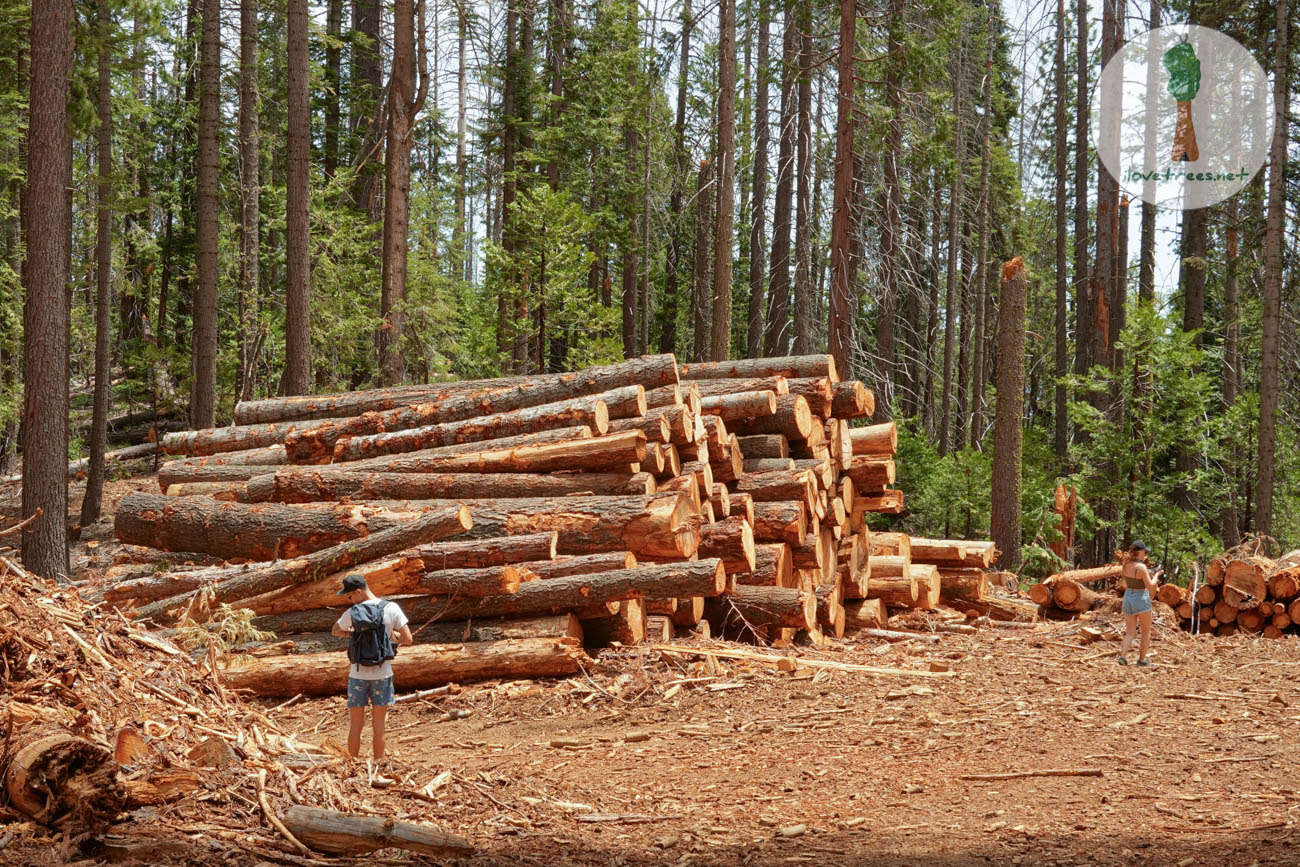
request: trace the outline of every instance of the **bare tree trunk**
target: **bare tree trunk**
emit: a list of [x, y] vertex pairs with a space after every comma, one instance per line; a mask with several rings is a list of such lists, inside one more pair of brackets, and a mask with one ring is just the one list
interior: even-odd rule
[[[1110, 367], [1113, 362], [1112, 354], [1115, 337], [1110, 331], [1110, 307], [1115, 295], [1116, 254], [1118, 242], [1118, 210], [1119, 190], [1118, 181], [1103, 167], [1098, 173], [1096, 221], [1097, 228], [1096, 260], [1090, 287], [1092, 302], [1087, 312], [1092, 322], [1092, 340], [1091, 363]], [[1103, 69], [1116, 55], [1122, 42], [1123, 0], [1103, 0], [1103, 25], [1100, 62]], [[1108, 123], [1109, 115], [1103, 113], [1100, 134], [1118, 144], [1118, 122]]]
[[[1224, 338], [1222, 377], [1222, 393], [1225, 409], [1231, 409], [1237, 401], [1240, 333], [1239, 290], [1239, 230], [1240, 208], [1235, 196], [1225, 202], [1225, 266], [1223, 318]], [[1221, 536], [1225, 549], [1235, 546], [1241, 539], [1240, 518], [1237, 507], [1238, 448], [1235, 441], [1228, 444], [1224, 462], [1224, 473], [1229, 482], [1224, 501]]]
[[708, 159], [700, 163], [697, 180], [696, 203], [696, 233], [693, 262], [692, 295], [693, 348], [692, 359], [697, 362], [707, 360], [709, 327], [712, 248], [711, 239], [714, 226], [713, 217], [713, 207], [715, 200], [713, 193], [713, 163]]
[[903, 0], [890, 0], [888, 7], [887, 64], [884, 81], [884, 100], [890, 114], [887, 123], [885, 151], [883, 155], [883, 175], [885, 190], [885, 212], [880, 231], [881, 281], [876, 338], [879, 363], [875, 420], [880, 424], [890, 419], [896, 369], [895, 326], [901, 267], [900, 237], [903, 222], [900, 164], [903, 154], [903, 125], [901, 91], [904, 65], [903, 50]]
[[751, 358], [761, 357], [763, 350], [763, 325], [767, 182], [770, 129], [768, 106], [770, 70], [770, 13], [769, 0], [759, 0], [755, 112], [755, 147], [753, 165], [751, 230], [749, 256], [749, 280], [750, 292], [747, 315], [747, 356]]
[[328, 0], [326, 26], [327, 43], [325, 49], [324, 85], [325, 91], [323, 172], [331, 181], [336, 173], [339, 161], [340, 108], [342, 19], [343, 15], [342, 0]]
[[307, 0], [288, 0], [287, 31], [286, 242], [285, 256], [286, 276], [285, 316], [286, 359], [280, 392], [287, 395], [305, 394], [310, 386], [310, 331], [309, 192], [310, 122]]
[[[853, 338], [853, 323], [850, 305], [852, 276], [851, 271], [850, 239], [852, 218], [854, 127], [853, 109], [855, 100], [854, 55], [856, 44], [856, 0], [841, 0], [840, 15], [836, 151], [831, 238], [831, 270], [832, 276], [828, 325], [828, 347], [842, 376], [850, 376], [850, 357]], [[878, 397], [882, 403], [887, 403], [889, 390], [887, 386]], [[886, 223], [891, 223], [892, 216], [887, 212]], [[891, 188], [886, 194], [892, 197], [895, 191]], [[892, 321], [888, 329], [892, 341]], [[884, 293], [889, 294], [892, 290], [887, 286]], [[886, 165], [892, 164], [887, 154]], [[887, 230], [892, 238], [894, 229]], [[892, 312], [892, 297], [888, 301]]]
[[384, 131], [381, 117], [383, 97], [381, 28], [382, 20], [380, 0], [353, 0], [352, 27], [352, 85], [356, 91], [351, 101], [353, 110], [351, 124], [357, 137], [358, 149], [355, 161], [358, 172], [353, 187], [352, 196], [356, 206], [377, 222], [381, 214], [378, 188]]
[[256, 359], [254, 355], [258, 340], [260, 276], [260, 136], [259, 123], [260, 97], [258, 83], [259, 60], [258, 23], [258, 0], [241, 0], [241, 30], [239, 127], [241, 222], [239, 298], [240, 316], [240, 359], [239, 400], [251, 399], [255, 380]]
[[998, 330], [998, 350], [992, 481], [992, 500], [991, 533], [997, 548], [1002, 552], [999, 564], [1003, 569], [1014, 569], [1020, 563], [1021, 524], [1020, 520], [1021, 490], [1022, 425], [1024, 394], [1024, 362], [1026, 307], [1026, 278], [1022, 263], [1016, 258], [1003, 267]]
[[1068, 390], [1063, 380], [1068, 374], [1068, 286], [1067, 263], [1066, 172], [1067, 153], [1066, 132], [1066, 84], [1065, 61], [1066, 25], [1065, 0], [1057, 0], [1054, 70], [1055, 100], [1054, 170], [1055, 175], [1055, 357], [1054, 442], [1056, 455], [1063, 465], [1068, 453]]
[[194, 295], [193, 315], [192, 374], [190, 421], [195, 428], [215, 427], [218, 339], [217, 325], [219, 213], [220, 49], [220, 0], [203, 0], [200, 51], [196, 226], [195, 234], [197, 282]]
[[[132, 112], [129, 118], [132, 155], [128, 187], [135, 190], [139, 204], [124, 213], [124, 256], [127, 279], [119, 294], [118, 344], [124, 349], [127, 342], [140, 339], [145, 334], [145, 321], [148, 309], [150, 277], [143, 268], [136, 238], [142, 212], [152, 230], [151, 210], [152, 202], [149, 172], [145, 170], [145, 123], [142, 115]], [[147, 105], [144, 77], [145, 12], [137, 7], [133, 14], [132, 45], [132, 78], [137, 105], [143, 108]]]
[[[1075, 291], [1075, 373], [1080, 376], [1086, 373], [1091, 364], [1093, 314], [1089, 284], [1089, 203], [1088, 199], [1089, 131], [1088, 91], [1089, 73], [1088, 30], [1088, 0], [1078, 0], [1076, 12], [1077, 29], [1076, 48], [1075, 165], [1075, 186], [1074, 219], [1075, 239], [1073, 276]], [[1081, 435], [1082, 429], [1076, 429], [1076, 436]]]
[[736, 88], [736, 44], [735, 0], [720, 0], [719, 7], [719, 88], [718, 148], [717, 153], [718, 205], [714, 237], [715, 257], [710, 359], [717, 361], [728, 360], [730, 345], [732, 277], [732, 249], [734, 225], [735, 110]]
[[795, 122], [794, 71], [798, 58], [797, 26], [793, 18], [794, 2], [787, 0], [783, 17], [783, 42], [780, 125], [773, 222], [773, 233], [768, 286], [767, 315], [764, 332], [764, 355], [771, 356], [785, 355], [789, 342], [791, 216], [793, 190]]
[[81, 526], [92, 524], [100, 517], [104, 477], [104, 457], [107, 435], [107, 423], [110, 406], [111, 365], [110, 348], [112, 273], [113, 186], [112, 175], [112, 143], [113, 129], [110, 73], [112, 24], [106, 0], [97, 0], [97, 25], [99, 44], [97, 71], [97, 108], [99, 124], [97, 143], [98, 182], [96, 200], [97, 215], [95, 333], [95, 372], [88, 476], [80, 516]]
[[681, 239], [683, 204], [682, 186], [688, 176], [689, 168], [686, 156], [685, 138], [686, 108], [688, 93], [688, 73], [691, 35], [694, 26], [690, 0], [683, 0], [677, 85], [676, 117], [674, 135], [672, 188], [670, 195], [670, 217], [671, 235], [668, 245], [661, 335], [659, 349], [662, 354], [676, 351], [678, 286], [683, 254]]
[[[1155, 302], [1155, 257], [1156, 207], [1152, 201], [1156, 185], [1154, 180], [1144, 181], [1144, 193], [1141, 211], [1141, 229], [1139, 279], [1139, 299], [1145, 303]], [[1161, 75], [1157, 51], [1149, 50], [1146, 95], [1148, 105], [1154, 105], [1159, 97]], [[1154, 113], [1148, 113], [1144, 147], [1144, 171], [1153, 171], [1156, 163], [1156, 129]], [[1161, 26], [1161, 0], [1150, 0], [1150, 29], [1155, 30]]]
[[950, 196], [948, 219], [948, 243], [942, 385], [940, 415], [939, 455], [946, 456], [949, 452], [951, 443], [955, 352], [957, 323], [960, 244], [959, 226], [961, 219], [963, 194], [962, 163], [965, 151], [962, 96], [964, 74], [965, 38], [963, 33], [954, 61], [953, 90], [954, 115], [956, 119], [953, 177]]
[[[381, 293], [380, 382], [389, 385], [399, 383], [405, 376], [405, 359], [402, 347], [405, 291], [407, 272], [411, 150], [414, 121], [422, 108], [427, 95], [428, 81], [425, 29], [425, 0], [397, 0], [394, 9], [394, 57], [387, 99], [387, 124], [385, 154], [385, 183]], [[418, 93], [415, 88], [418, 45]]]
[[990, 189], [991, 138], [993, 55], [999, 5], [991, 1], [988, 5], [985, 38], [985, 63], [982, 84], [981, 157], [979, 207], [977, 218], [978, 248], [975, 266], [973, 299], [976, 317], [973, 330], [973, 358], [970, 389], [971, 420], [968, 439], [972, 448], [978, 448], [983, 428], [986, 359], [986, 311], [988, 304], [988, 277]]
[[467, 155], [467, 77], [468, 39], [468, 15], [466, 7], [467, 0], [456, 0], [458, 57], [457, 74], [457, 124], [455, 208], [455, 223], [452, 242], [458, 278], [469, 283], [471, 269], [470, 256], [467, 247], [467, 214], [466, 210], [468, 161]]
[[1261, 533], [1271, 533], [1274, 503], [1276, 434], [1279, 397], [1279, 356], [1281, 309], [1283, 234], [1285, 222], [1285, 179], [1289, 97], [1288, 0], [1278, 0], [1277, 7], [1274, 65], [1274, 129], [1270, 152], [1268, 209], [1264, 243], [1264, 278], [1262, 313], [1259, 443], [1255, 514], [1255, 530]]
[[28, 154], [24, 213], [27, 250], [23, 330], [24, 382], [22, 512], [28, 517], [40, 509], [44, 515], [23, 531], [22, 558], [26, 568], [48, 579], [65, 580], [69, 573], [67, 538], [67, 484], [69, 313], [66, 304], [69, 238], [66, 213], [62, 207], [31, 207], [32, 203], [59, 203], [72, 182], [66, 157], [72, 145], [67, 125], [69, 85], [73, 54], [71, 30], [74, 16], [72, 0], [38, 0], [33, 6], [30, 29], [30, 104], [27, 144]]
[[796, 355], [811, 353], [814, 347], [818, 318], [815, 313], [811, 269], [813, 167], [812, 162], [812, 55], [813, 49], [811, 5], [800, 3], [796, 26], [799, 49], [798, 61], [796, 158], [798, 182], [796, 202], [794, 312], [794, 338], [793, 351]]

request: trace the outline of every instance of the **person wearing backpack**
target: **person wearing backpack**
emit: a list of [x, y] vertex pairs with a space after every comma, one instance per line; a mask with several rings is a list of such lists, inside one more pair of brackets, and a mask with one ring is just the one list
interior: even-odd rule
[[349, 638], [349, 675], [347, 704], [349, 712], [348, 752], [354, 758], [358, 758], [366, 706], [371, 705], [374, 760], [382, 760], [385, 750], [385, 726], [387, 711], [394, 703], [393, 669], [390, 661], [396, 656], [397, 646], [410, 646], [413, 642], [407, 618], [396, 603], [379, 598], [372, 592], [361, 574], [352, 574], [344, 577], [339, 595], [345, 597], [350, 605], [331, 629], [334, 635]]

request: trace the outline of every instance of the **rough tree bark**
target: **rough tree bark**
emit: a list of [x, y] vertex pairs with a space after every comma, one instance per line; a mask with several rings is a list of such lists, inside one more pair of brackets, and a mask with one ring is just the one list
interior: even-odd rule
[[207, 428], [215, 425], [218, 337], [217, 323], [220, 169], [219, 141], [220, 125], [220, 0], [203, 0], [201, 23], [195, 231], [195, 260], [197, 279], [194, 292], [191, 372], [190, 421], [195, 428]]
[[710, 356], [715, 362], [729, 358], [731, 321], [732, 253], [734, 214], [736, 61], [736, 0], [719, 0], [719, 102], [718, 133], [718, 204], [714, 237], [714, 260], [713, 305], [711, 325]]
[[240, 337], [239, 400], [245, 400], [251, 397], [255, 380], [259, 288], [260, 284], [260, 130], [259, 126], [260, 98], [258, 79], [259, 65], [258, 0], [241, 0], [240, 77], [238, 128], [240, 163], [240, 197], [241, 205], [239, 283]]
[[813, 208], [812, 185], [814, 181], [812, 127], [812, 84], [813, 46], [811, 6], [805, 3], [797, 3], [798, 14], [795, 25], [798, 44], [796, 167], [798, 180], [795, 225], [794, 329], [793, 352], [798, 355], [813, 351], [818, 322], [812, 279], [812, 238]]
[[767, 356], [784, 355], [789, 344], [791, 221], [794, 174], [795, 106], [794, 85], [799, 43], [796, 25], [793, 19], [795, 3], [787, 0], [783, 18], [783, 43], [777, 174], [773, 211], [773, 231], [768, 283], [767, 316], [764, 329], [763, 354]]
[[749, 261], [749, 280], [750, 292], [747, 315], [747, 357], [756, 358], [763, 354], [763, 321], [768, 155], [770, 132], [768, 97], [769, 90], [770, 0], [759, 0], [757, 25], [756, 94], [754, 107], [755, 147], [753, 158], [752, 204]]
[[681, 18], [680, 53], [678, 61], [676, 115], [674, 133], [672, 186], [669, 205], [671, 230], [665, 269], [664, 301], [659, 349], [661, 353], [674, 352], [676, 348], [678, 296], [679, 292], [678, 283], [682, 262], [681, 226], [683, 210], [682, 188], [689, 172], [685, 141], [686, 111], [688, 91], [688, 73], [691, 36], [694, 24], [690, 0], [683, 0]]
[[1023, 264], [1019, 257], [1004, 265], [998, 328], [998, 348], [992, 484], [992, 510], [991, 535], [1001, 554], [1000, 564], [1003, 569], [1014, 569], [1020, 562], [1020, 528], [1022, 425], [1024, 398], [1024, 358], [1026, 302], [1026, 277]]
[[1057, 458], [1063, 462], [1068, 455], [1068, 390], [1063, 380], [1068, 374], [1068, 302], [1066, 192], [1067, 145], [1066, 140], [1066, 94], [1065, 51], [1066, 33], [1065, 0], [1057, 0], [1056, 23], [1056, 39], [1054, 63], [1055, 107], [1054, 162], [1055, 176], [1055, 373], [1057, 380], [1054, 397], [1054, 445]]
[[309, 222], [311, 116], [310, 112], [308, 42], [308, 0], [287, 0], [287, 99], [285, 265], [286, 275], [285, 300], [285, 362], [280, 391], [285, 394], [304, 394], [310, 387], [310, 277]]
[[[842, 0], [840, 14], [836, 150], [831, 237], [831, 268], [832, 276], [828, 325], [828, 348], [839, 370], [848, 373], [853, 336], [853, 324], [851, 312], [852, 282], [850, 247], [851, 205], [853, 181], [854, 109], [855, 82], [854, 75], [854, 53], [856, 45], [856, 0]], [[880, 333], [888, 333], [892, 356], [892, 298], [883, 296], [880, 314], [882, 324], [888, 315], [889, 324], [880, 326]], [[896, 253], [892, 246], [894, 237], [892, 224], [896, 215], [887, 213], [885, 234], [891, 241], [887, 246], [882, 236], [882, 257], [887, 258]], [[882, 363], [882, 380], [888, 383], [893, 358], [883, 358]], [[887, 384], [880, 392], [887, 403], [890, 390]], [[893, 288], [886, 284], [883, 293], [888, 296]], [[887, 166], [893, 163], [887, 156]], [[886, 196], [894, 195], [891, 188]]]

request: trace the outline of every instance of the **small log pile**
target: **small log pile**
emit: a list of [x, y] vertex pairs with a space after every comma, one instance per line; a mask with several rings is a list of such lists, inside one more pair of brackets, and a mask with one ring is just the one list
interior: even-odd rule
[[1258, 541], [1250, 541], [1225, 552], [1209, 562], [1203, 581], [1189, 588], [1162, 585], [1158, 597], [1173, 608], [1182, 628], [1199, 634], [1228, 635], [1243, 633], [1272, 638], [1300, 634], [1300, 551], [1292, 551], [1275, 560], [1266, 556], [1264, 546]]
[[[865, 517], [904, 511], [904, 493], [894, 488], [897, 430], [893, 423], [851, 427], [874, 413], [874, 396], [861, 382], [840, 380], [831, 356], [817, 355], [680, 365], [661, 354], [577, 372], [241, 402], [231, 427], [167, 434], [158, 492], [123, 497], [114, 519], [120, 542], [217, 562], [159, 572], [125, 564], [112, 569], [101, 599], [159, 627], [208, 617], [219, 603], [254, 612], [254, 626], [323, 653], [342, 646], [327, 633], [343, 607], [335, 592], [343, 575], [361, 571], [377, 594], [396, 599], [409, 616], [417, 643], [474, 643], [484, 636], [556, 640], [593, 646], [705, 634], [781, 643], [837, 636], [884, 606], [926, 609], [956, 602], [988, 615], [985, 572], [995, 556], [992, 543], [900, 538], [889, 550], [874, 544]], [[319, 661], [300, 656], [258, 661], [238, 683], [268, 695], [339, 691], [337, 678], [311, 675]]]

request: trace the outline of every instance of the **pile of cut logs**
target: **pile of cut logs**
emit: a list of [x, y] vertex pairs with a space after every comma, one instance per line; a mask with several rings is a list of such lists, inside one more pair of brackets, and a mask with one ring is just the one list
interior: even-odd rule
[[[295, 649], [332, 650], [343, 645], [328, 632], [341, 607], [336, 592], [342, 575], [360, 571], [377, 594], [400, 600], [419, 642], [441, 643], [551, 637], [593, 646], [704, 633], [785, 642], [884, 624], [887, 607], [931, 608], [945, 600], [988, 615], [985, 571], [996, 555], [990, 542], [925, 540], [868, 531], [867, 513], [901, 513], [904, 493], [894, 489], [897, 433], [893, 423], [850, 427], [875, 412], [872, 394], [859, 381], [840, 381], [831, 356], [819, 355], [680, 365], [661, 354], [577, 372], [241, 402], [231, 427], [167, 434], [162, 447], [182, 459], [166, 462], [157, 474], [162, 494], [138, 492], [122, 498], [115, 516], [116, 536], [134, 551], [133, 562], [112, 568], [102, 599], [161, 625], [207, 617], [219, 602], [254, 612], [253, 626], [294, 640]], [[281, 659], [283, 681], [310, 693], [312, 658], [299, 655]]]
[[1300, 551], [1293, 551], [1276, 560], [1263, 555], [1258, 544], [1250, 543], [1230, 550], [1211, 561], [1206, 571], [1204, 582], [1189, 588], [1162, 585], [1158, 597], [1172, 607], [1184, 628], [1201, 634], [1232, 635], [1240, 632], [1274, 638], [1300, 633]]

